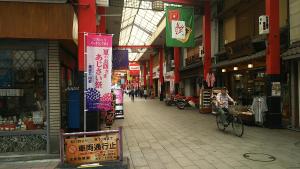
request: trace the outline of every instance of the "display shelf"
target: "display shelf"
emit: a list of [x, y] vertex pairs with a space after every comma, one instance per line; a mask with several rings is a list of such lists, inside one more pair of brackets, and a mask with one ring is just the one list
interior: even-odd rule
[[211, 113], [211, 91], [212, 93], [211, 89], [202, 89], [200, 92], [199, 107], [199, 111], [202, 113]]
[[0, 88], [0, 97], [11, 97], [15, 96], [20, 97], [24, 95], [24, 91], [23, 89], [7, 88]]

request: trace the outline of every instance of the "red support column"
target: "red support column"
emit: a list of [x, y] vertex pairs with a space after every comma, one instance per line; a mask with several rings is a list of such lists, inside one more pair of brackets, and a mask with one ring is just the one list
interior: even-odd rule
[[106, 12], [105, 7], [99, 7], [97, 8], [98, 14], [99, 15], [100, 15], [100, 22], [98, 26], [97, 24], [97, 33], [106, 33], [106, 16], [101, 16], [101, 15], [105, 15]]
[[160, 101], [163, 101], [164, 97], [164, 85], [163, 70], [164, 68], [163, 67], [164, 53], [163, 48], [160, 48], [159, 51], [159, 77], [161, 86], [160, 89], [161, 89], [160, 92]]
[[269, 75], [279, 75], [280, 73], [280, 37], [279, 18], [279, 0], [266, 0], [266, 13], [269, 17], [269, 24], [270, 30], [269, 34], [267, 38], [268, 42], [266, 57], [266, 74]]
[[149, 83], [151, 89], [153, 86], [153, 55], [150, 55], [149, 64], [149, 75], [150, 73], [149, 78]]
[[265, 126], [271, 128], [282, 128], [282, 124], [281, 101], [281, 96], [274, 95], [272, 90], [275, 85], [281, 85], [280, 66], [280, 36], [279, 13], [279, 0], [265, 0], [266, 6], [266, 13], [269, 17], [269, 33], [267, 38], [267, 42], [266, 57], [266, 91], [268, 111], [266, 114]]
[[[79, 71], [84, 71], [84, 34], [82, 33], [86, 32], [95, 33], [96, 31], [96, 5], [95, 0], [79, 0], [78, 13], [78, 61]], [[88, 7], [87, 5], [88, 3]]]
[[163, 76], [163, 56], [164, 58], [163, 53], [163, 48], [160, 48], [159, 51], [159, 75], [160, 83], [163, 84], [164, 83]]
[[180, 78], [179, 70], [180, 64], [180, 48], [176, 47], [174, 47], [174, 66], [175, 64], [174, 72], [174, 76], [175, 80], [174, 78], [175, 86], [175, 94], [179, 94], [178, 93]]
[[205, 1], [204, 4], [204, 10], [203, 23], [203, 27], [204, 43], [203, 41], [204, 47], [204, 51], [205, 55], [204, 60], [204, 79], [206, 79], [206, 76], [209, 72], [211, 68], [211, 20], [211, 14], [210, 1]]
[[147, 78], [146, 80], [147, 71], [146, 62], [145, 61], [143, 65], [144, 69], [144, 72], [143, 70], [144, 75], [143, 73], [144, 79], [144, 88], [148, 87], [147, 86]]

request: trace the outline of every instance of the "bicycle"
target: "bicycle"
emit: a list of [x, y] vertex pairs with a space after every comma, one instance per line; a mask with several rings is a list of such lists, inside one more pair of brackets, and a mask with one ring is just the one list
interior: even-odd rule
[[227, 113], [225, 113], [226, 117], [226, 121], [228, 125], [224, 125], [223, 120], [222, 122], [221, 116], [218, 110], [216, 116], [216, 121], [218, 129], [222, 131], [226, 131], [225, 130], [231, 123], [234, 132], [236, 136], [241, 137], [243, 135], [244, 131], [244, 126], [241, 117], [236, 113], [232, 112], [232, 109], [234, 109], [234, 106], [231, 106]]

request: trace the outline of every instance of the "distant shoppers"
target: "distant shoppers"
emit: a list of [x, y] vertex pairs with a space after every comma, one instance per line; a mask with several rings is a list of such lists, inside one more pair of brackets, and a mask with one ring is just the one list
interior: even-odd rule
[[150, 99], [152, 99], [152, 88], [150, 88], [149, 95]]
[[130, 94], [132, 102], [134, 102], [134, 98], [135, 94], [134, 93], [134, 89], [131, 89]]
[[145, 101], [147, 98], [147, 91], [145, 87], [144, 92]]
[[136, 98], [138, 95], [138, 91], [139, 93], [138, 89], [139, 88], [135, 89], [135, 92], [134, 93]]
[[140, 88], [139, 93], [140, 93], [140, 97], [143, 98], [143, 90], [144, 89]]

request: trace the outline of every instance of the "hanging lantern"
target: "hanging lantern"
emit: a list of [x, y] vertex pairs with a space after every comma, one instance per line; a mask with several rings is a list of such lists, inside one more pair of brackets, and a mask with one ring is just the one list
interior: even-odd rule
[[152, 10], [157, 11], [164, 11], [164, 2], [162, 1], [154, 0], [152, 3]]

